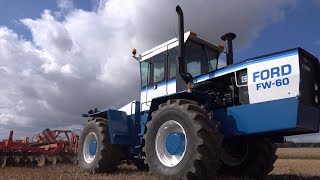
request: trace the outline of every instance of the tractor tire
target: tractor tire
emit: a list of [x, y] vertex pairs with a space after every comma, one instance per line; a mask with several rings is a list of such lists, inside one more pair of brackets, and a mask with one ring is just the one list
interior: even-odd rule
[[121, 150], [119, 145], [114, 145], [110, 144], [109, 134], [109, 130], [107, 120], [102, 118], [94, 118], [88, 122], [84, 128], [82, 133], [79, 139], [78, 160], [78, 164], [81, 170], [85, 172], [94, 173], [99, 173], [112, 172], [116, 170], [117, 166], [120, 162]]
[[148, 171], [149, 169], [148, 165], [143, 162], [145, 161], [142, 160], [140, 161], [138, 161], [134, 162], [135, 167], [136, 165], [137, 170], [142, 171]]
[[257, 140], [249, 141], [243, 141], [242, 145], [237, 147], [240, 149], [246, 148], [247, 150], [246, 154], [241, 162], [237, 164], [227, 163], [223, 160], [223, 165], [220, 170], [220, 174], [228, 176], [234, 176], [247, 177], [257, 179], [265, 179], [269, 173], [273, 170], [274, 166], [273, 165], [277, 159], [278, 156], [275, 154], [277, 149], [277, 144], [272, 143], [271, 139], [265, 138]]
[[220, 159], [220, 155], [222, 152], [222, 148], [221, 144], [223, 138], [219, 131], [217, 122], [211, 119], [212, 116], [202, 107], [196, 102], [179, 98], [178, 100], [169, 100], [165, 103], [159, 105], [158, 109], [152, 113], [152, 118], [147, 124], [147, 129], [144, 136], [145, 146], [143, 147], [143, 151], [146, 155], [145, 163], [149, 166], [149, 173], [153, 174], [161, 179], [209, 179], [216, 175], [217, 170], [219, 169], [221, 164]]

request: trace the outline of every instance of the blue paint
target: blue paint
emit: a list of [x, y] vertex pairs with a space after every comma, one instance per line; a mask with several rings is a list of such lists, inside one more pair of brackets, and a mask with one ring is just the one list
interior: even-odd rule
[[270, 78], [285, 76], [291, 74], [292, 70], [292, 68], [290, 64], [285, 64], [287, 65], [283, 65], [280, 67], [274, 67], [270, 69], [265, 69], [261, 71], [253, 72], [253, 82], [257, 82], [256, 81], [259, 77], [262, 80], [266, 80]]
[[115, 110], [107, 110], [107, 116], [109, 127], [110, 144], [130, 144], [131, 142], [129, 124], [129, 120], [127, 115], [126, 112]]
[[298, 102], [298, 98], [289, 98], [285, 99], [253, 104], [248, 104], [231, 107], [225, 109], [221, 109], [214, 111], [214, 115], [217, 120], [221, 122], [221, 130], [225, 136], [231, 136], [246, 135], [258, 133], [262, 133], [276, 131], [285, 131], [289, 129], [297, 128]]
[[89, 152], [91, 156], [94, 156], [96, 153], [97, 146], [97, 142], [94, 138], [90, 143], [89, 148]]
[[185, 147], [185, 137], [183, 133], [179, 132], [174, 132], [170, 134], [169, 135], [166, 140], [166, 147], [168, 152], [172, 155], [182, 155], [184, 151]]

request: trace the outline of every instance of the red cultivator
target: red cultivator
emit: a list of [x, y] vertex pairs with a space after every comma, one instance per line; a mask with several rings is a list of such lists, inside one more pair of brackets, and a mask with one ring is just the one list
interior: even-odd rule
[[50, 164], [55, 165], [57, 161], [65, 161], [67, 160], [76, 163], [77, 151], [79, 135], [76, 134], [69, 130], [53, 130], [47, 129], [40, 133], [35, 135], [32, 139], [28, 138], [24, 140], [13, 140], [13, 131], [10, 132], [9, 139], [7, 140], [0, 141], [0, 168], [5, 167], [7, 163], [13, 164], [24, 165], [22, 164], [31, 165], [42, 166], [46, 164], [46, 162]]

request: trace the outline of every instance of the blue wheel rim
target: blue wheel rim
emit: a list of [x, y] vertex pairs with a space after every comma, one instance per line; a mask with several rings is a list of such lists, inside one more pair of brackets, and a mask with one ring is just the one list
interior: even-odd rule
[[97, 144], [96, 140], [92, 140], [90, 143], [89, 150], [90, 155], [94, 156], [95, 154], [96, 156], [96, 150]]
[[184, 129], [180, 123], [174, 120], [169, 120], [162, 124], [158, 130], [155, 141], [155, 148], [158, 159], [163, 165], [169, 167], [173, 167], [179, 164], [182, 160], [186, 151], [187, 147], [187, 137]]
[[98, 145], [97, 136], [94, 132], [89, 132], [85, 138], [83, 149], [83, 158], [85, 161], [85, 162], [89, 164], [93, 162], [96, 156], [97, 152], [98, 148], [97, 150]]

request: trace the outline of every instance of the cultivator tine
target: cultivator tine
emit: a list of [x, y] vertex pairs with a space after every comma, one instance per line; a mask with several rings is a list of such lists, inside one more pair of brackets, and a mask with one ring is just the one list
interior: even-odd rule
[[77, 157], [71, 157], [70, 160], [71, 160], [73, 164], [78, 164], [78, 160]]
[[31, 155], [27, 155], [29, 156], [25, 156], [23, 159], [24, 165], [29, 166], [33, 166], [35, 162], [34, 157]]
[[64, 161], [63, 160], [61, 156], [60, 156], [56, 158], [58, 159], [57, 160], [60, 162]]
[[57, 156], [55, 155], [53, 156], [52, 157], [51, 161], [52, 165], [56, 165], [57, 161]]
[[21, 157], [19, 156], [15, 156], [13, 157], [13, 161], [15, 164], [19, 164], [21, 160]]
[[6, 156], [2, 155], [0, 157], [0, 168], [4, 168], [6, 166], [7, 158]]
[[33, 157], [30, 155], [26, 157], [26, 160], [30, 163], [34, 162], [33, 161]]
[[48, 157], [48, 159], [51, 163], [54, 167], [55, 166], [57, 162], [57, 156], [55, 155], [51, 155], [53, 156]]
[[36, 157], [35, 158], [36, 163], [37, 161], [37, 166], [40, 167], [44, 166], [45, 162], [45, 156], [42, 154]]

